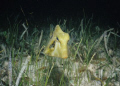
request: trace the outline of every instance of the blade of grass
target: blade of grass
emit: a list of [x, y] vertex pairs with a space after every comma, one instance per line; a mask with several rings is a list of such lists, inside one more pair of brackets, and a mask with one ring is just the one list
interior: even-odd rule
[[54, 62], [50, 70], [50, 71], [47, 76], [46, 83], [45, 81], [45, 86], [47, 86], [48, 81], [53, 68], [54, 66]]

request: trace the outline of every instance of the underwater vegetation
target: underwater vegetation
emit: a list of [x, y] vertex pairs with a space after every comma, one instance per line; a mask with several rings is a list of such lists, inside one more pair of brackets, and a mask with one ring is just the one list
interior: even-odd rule
[[76, 22], [71, 20], [70, 21], [62, 20], [63, 22], [62, 23], [58, 21], [57, 23], [52, 24], [50, 23], [48, 27], [46, 27], [47, 25], [36, 27], [35, 25], [33, 28], [29, 26], [28, 27], [26, 23], [21, 24], [16, 22], [15, 24], [9, 26], [11, 27], [6, 30], [1, 30], [0, 33], [0, 86], [120, 86], [120, 35], [119, 37], [118, 32], [119, 31], [114, 28], [106, 27], [108, 28], [99, 28], [102, 26], [95, 25], [93, 24], [92, 19], [93, 18], [87, 19], [84, 18]]

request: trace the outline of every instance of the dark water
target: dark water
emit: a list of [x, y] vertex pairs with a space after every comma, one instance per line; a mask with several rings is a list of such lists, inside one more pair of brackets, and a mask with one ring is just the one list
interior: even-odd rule
[[7, 1], [2, 0], [0, 4], [0, 27], [3, 28], [7, 28], [9, 27], [9, 23], [8, 18], [12, 24], [13, 23], [17, 20], [15, 19], [17, 19], [22, 22], [26, 20], [34, 22], [32, 23], [35, 24], [40, 25], [47, 23], [45, 24], [56, 22], [58, 18], [58, 20], [63, 19], [68, 19], [66, 20], [73, 19], [75, 23], [76, 20], [77, 22], [77, 19], [82, 19], [85, 15], [88, 19], [89, 18], [93, 16], [93, 22], [98, 23], [99, 23], [100, 27], [101, 25], [104, 26], [109, 27], [107, 26], [114, 27], [120, 27], [118, 24], [120, 23], [120, 11], [119, 13], [120, 8], [119, 3], [118, 1], [108, 0], [77, 0], [79, 1], [71, 0], [5, 0]]

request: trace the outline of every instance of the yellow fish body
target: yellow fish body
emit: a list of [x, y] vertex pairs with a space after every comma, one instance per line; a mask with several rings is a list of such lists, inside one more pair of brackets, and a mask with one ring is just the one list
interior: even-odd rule
[[50, 56], [58, 57], [63, 58], [67, 58], [68, 56], [68, 50], [67, 46], [69, 45], [67, 45], [69, 38], [70, 40], [69, 34], [62, 31], [59, 25], [56, 25], [55, 29], [53, 33], [52, 37], [49, 42], [45, 50], [44, 49], [44, 54], [46, 54]]

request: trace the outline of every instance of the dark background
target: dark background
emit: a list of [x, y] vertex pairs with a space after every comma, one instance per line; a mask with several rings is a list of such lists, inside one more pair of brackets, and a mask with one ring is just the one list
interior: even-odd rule
[[[95, 22], [99, 21], [104, 24], [101, 25], [104, 25], [114, 27], [119, 27], [118, 23], [120, 23], [120, 5], [119, 0], [1, 0], [0, 3], [0, 21], [1, 27], [6, 25], [8, 22], [7, 18], [9, 18], [12, 22], [12, 19], [16, 18], [17, 15], [19, 15], [21, 20], [27, 18], [25, 19], [29, 19], [28, 20], [33, 17], [34, 18], [34, 22], [38, 21], [42, 21], [41, 22], [48, 18], [51, 18], [51, 20], [56, 21], [57, 17], [58, 19], [63, 18], [68, 19], [70, 18], [75, 19], [75, 20], [79, 18], [83, 18], [84, 16], [84, 15], [89, 18], [93, 15], [93, 19]], [[22, 13], [24, 12], [24, 14]], [[23, 12], [22, 11], [23, 9]]]

